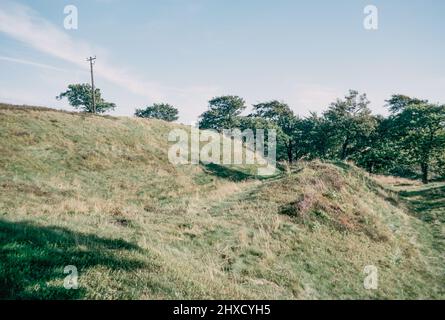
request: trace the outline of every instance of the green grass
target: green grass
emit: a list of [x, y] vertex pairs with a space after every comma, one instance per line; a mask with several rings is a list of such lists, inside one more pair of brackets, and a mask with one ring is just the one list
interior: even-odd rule
[[[179, 126], [155, 120], [105, 117], [53, 111], [46, 109], [0, 106], [0, 299], [352, 299], [356, 298], [375, 299], [444, 298], [443, 269], [443, 216], [444, 184], [438, 183], [424, 187], [406, 179], [404, 186], [399, 181], [370, 176], [350, 164], [313, 162], [301, 163], [269, 179], [256, 178], [254, 167], [208, 165], [175, 167], [167, 159], [169, 129]], [[65, 265], [75, 265], [79, 272], [79, 290], [66, 290], [63, 286]], [[379, 289], [367, 291], [363, 286], [365, 265], [375, 265], [379, 272]]]
[[400, 196], [410, 205], [411, 210], [415, 215], [417, 217], [423, 221], [433, 223], [437, 222], [441, 223], [445, 223], [445, 183], [432, 183], [425, 186], [412, 188], [414, 189], [409, 188], [399, 191]]
[[[406, 212], [420, 221], [419, 226], [419, 232], [422, 237], [425, 244], [424, 250], [424, 254], [430, 257], [434, 264], [441, 273], [441, 284], [445, 278], [445, 229], [444, 225], [445, 221], [445, 182], [436, 182], [425, 185], [421, 185], [413, 181], [400, 179], [401, 182], [388, 185], [384, 185], [398, 194], [400, 200], [406, 207]], [[443, 284], [441, 290], [443, 296], [445, 290]]]

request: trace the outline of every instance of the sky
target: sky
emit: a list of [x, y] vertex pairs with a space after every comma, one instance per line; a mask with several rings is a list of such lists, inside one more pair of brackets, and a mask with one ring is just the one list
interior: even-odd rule
[[[86, 83], [90, 82], [87, 56], [97, 56], [95, 67], [95, 82], [105, 99], [117, 104], [117, 109], [110, 114], [132, 116], [135, 109], [162, 102], [170, 103], [179, 109], [180, 123], [193, 123], [206, 108], [211, 97], [228, 94], [242, 96], [248, 105], [275, 99], [288, 103], [297, 114], [304, 117], [311, 111], [322, 112], [336, 99], [345, 96], [350, 88], [367, 93], [373, 113], [386, 114], [385, 101], [393, 94], [403, 94], [445, 104], [445, 0], [313, 0], [309, 1], [287, 0], [40, 0], [19, 1], [0, 0], [0, 102], [46, 106], [59, 109], [71, 110], [67, 100], [57, 101], [55, 97], [73, 83]], [[363, 9], [368, 5], [374, 5], [378, 10], [378, 30], [367, 30], [362, 23], [367, 16]], [[65, 16], [64, 8], [68, 5], [75, 5], [78, 13], [78, 29], [64, 29]]]

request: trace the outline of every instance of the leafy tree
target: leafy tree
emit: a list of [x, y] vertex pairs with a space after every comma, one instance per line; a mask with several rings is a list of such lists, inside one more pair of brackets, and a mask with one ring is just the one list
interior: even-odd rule
[[439, 155], [437, 160], [435, 164], [436, 168], [435, 168], [438, 175], [443, 179], [445, 179], [445, 151], [440, 155]]
[[390, 111], [393, 113], [397, 113], [397, 112], [401, 111], [410, 105], [414, 105], [427, 104], [429, 100], [421, 100], [416, 98], [412, 98], [408, 96], [399, 94], [397, 95], [393, 95], [390, 99], [386, 101]]
[[315, 113], [311, 113], [311, 115], [299, 122], [298, 126], [300, 131], [300, 137], [299, 139], [301, 147], [303, 151], [302, 153], [310, 158], [319, 158], [323, 159], [328, 157], [328, 152], [331, 147], [330, 143], [332, 134], [328, 127], [329, 125], [325, 118], [319, 116]]
[[430, 104], [426, 101], [408, 98], [404, 100], [404, 104], [395, 108], [393, 104], [400, 101], [399, 96], [393, 96], [388, 102], [389, 107], [392, 112], [392, 116], [394, 136], [398, 138], [400, 149], [404, 151], [406, 155], [406, 160], [411, 162], [420, 166], [423, 182], [428, 184], [431, 165], [436, 162], [440, 162], [444, 154], [445, 138], [445, 105]]
[[376, 125], [376, 119], [372, 116], [371, 111], [368, 107], [370, 103], [365, 94], [359, 95], [358, 91], [350, 90], [349, 95], [346, 96], [344, 100], [339, 99], [330, 105], [329, 109], [323, 115], [328, 124], [327, 128], [332, 134], [333, 144], [338, 146], [340, 159], [344, 160], [355, 152], [359, 151], [374, 129]]
[[277, 160], [283, 160], [288, 159], [287, 149], [284, 142], [287, 138], [287, 136], [277, 124], [267, 119], [250, 115], [246, 117], [240, 117], [240, 130], [252, 129], [255, 133], [257, 129], [270, 130], [275, 130], [276, 136], [276, 154]]
[[292, 164], [294, 155], [294, 150], [296, 147], [296, 132], [298, 119], [287, 104], [275, 100], [268, 102], [260, 103], [253, 106], [253, 111], [250, 117], [263, 118], [277, 125], [281, 130], [281, 131], [277, 138], [278, 145], [282, 144], [285, 147], [288, 161]]
[[224, 129], [229, 129], [239, 127], [240, 123], [240, 115], [246, 108], [244, 99], [240, 97], [236, 96], [222, 96], [220, 97], [216, 97], [209, 101], [209, 110], [205, 112], [200, 116], [199, 127], [202, 129], [214, 129], [220, 132]]
[[402, 164], [403, 158], [397, 143], [393, 138], [391, 132], [393, 126], [391, 119], [385, 118], [381, 115], [376, 117], [377, 124], [375, 130], [372, 131], [361, 151], [354, 154], [353, 159], [356, 163], [358, 165], [365, 168], [369, 173], [397, 173], [406, 175], [407, 171]]
[[156, 103], [151, 106], [149, 106], [144, 109], [136, 109], [135, 116], [143, 118], [153, 118], [171, 122], [178, 120], [178, 110], [174, 107], [168, 104], [161, 103], [156, 105]]
[[[248, 130], [248, 129], [253, 130], [255, 134], [257, 134], [257, 130], [261, 129], [265, 130], [265, 139], [268, 139], [270, 130], [275, 130], [276, 136], [276, 156], [278, 160], [286, 159], [287, 155], [286, 151], [282, 142], [285, 138], [285, 135], [280, 127], [275, 123], [267, 119], [250, 115], [246, 117], [239, 117], [239, 128], [241, 131]], [[266, 142], [264, 146], [266, 152], [268, 152], [267, 147], [268, 149], [268, 145]]]
[[[68, 90], [60, 94], [56, 99], [60, 100], [66, 97], [71, 105], [76, 109], [80, 109], [88, 113], [94, 113], [93, 107], [91, 89], [91, 85], [87, 84], [72, 84], [68, 86]], [[103, 113], [109, 110], [113, 110], [117, 107], [114, 103], [106, 102], [101, 96], [100, 88], [95, 88], [94, 97], [95, 95], [95, 104], [97, 113]]]

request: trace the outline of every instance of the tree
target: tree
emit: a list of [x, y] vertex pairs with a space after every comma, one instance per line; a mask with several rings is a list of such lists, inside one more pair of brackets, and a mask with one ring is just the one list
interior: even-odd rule
[[[66, 97], [71, 105], [76, 109], [80, 109], [88, 113], [93, 113], [93, 109], [92, 96], [91, 94], [92, 90], [91, 85], [87, 84], [72, 84], [68, 86], [68, 90], [60, 94], [56, 99], [60, 100]], [[109, 110], [113, 110], [117, 107], [114, 103], [106, 102], [101, 96], [100, 89], [96, 88], [94, 93], [95, 97], [96, 111], [98, 113], [103, 113]]]
[[282, 129], [275, 123], [267, 119], [250, 115], [248, 116], [239, 118], [240, 122], [240, 127], [239, 127], [241, 131], [251, 129], [257, 134], [260, 129], [264, 130], [269, 136], [270, 130], [275, 130], [276, 138], [276, 154], [277, 160], [283, 160], [288, 158], [287, 150], [283, 142], [287, 139], [287, 135], [283, 133]]
[[230, 129], [238, 127], [240, 124], [240, 115], [246, 108], [244, 99], [237, 96], [232, 96], [227, 96], [216, 97], [209, 101], [209, 110], [203, 113], [200, 117], [199, 128], [204, 129], [212, 129], [216, 130], [220, 132], [224, 129]]
[[367, 140], [365, 145], [361, 145], [361, 151], [353, 155], [353, 159], [357, 165], [365, 168], [370, 173], [383, 173], [400, 174], [405, 175], [412, 172], [411, 170], [407, 170], [408, 167], [404, 167], [403, 162], [403, 155], [400, 151], [397, 141], [394, 140], [391, 132], [393, 124], [391, 120], [382, 116], [375, 116], [377, 123], [375, 130], [372, 131]]
[[399, 143], [400, 148], [406, 153], [406, 160], [419, 165], [422, 175], [422, 180], [425, 184], [429, 182], [429, 177], [431, 164], [435, 162], [440, 162], [444, 154], [445, 138], [445, 105], [431, 104], [425, 100], [413, 99], [406, 97], [403, 99], [404, 103], [400, 104], [399, 96], [394, 96], [387, 101], [392, 114], [391, 120], [393, 121], [393, 132]]
[[339, 99], [330, 105], [329, 109], [323, 115], [328, 124], [328, 128], [332, 133], [333, 143], [339, 147], [339, 156], [342, 161], [355, 152], [360, 151], [360, 147], [363, 146], [363, 142], [370, 136], [376, 125], [376, 119], [372, 116], [371, 111], [368, 107], [370, 103], [365, 94], [360, 95], [356, 90], [350, 90], [349, 95], [346, 96], [344, 100]]
[[397, 95], [393, 95], [390, 99], [386, 101], [389, 108], [390, 112], [395, 113], [399, 113], [397, 112], [401, 111], [410, 105], [414, 105], [427, 104], [429, 100], [423, 100], [409, 97], [409, 96], [399, 94]]
[[156, 103], [151, 106], [149, 106], [144, 109], [136, 109], [135, 114], [136, 117], [147, 118], [153, 118], [171, 122], [178, 120], [178, 110], [174, 107], [168, 104], [162, 103], [158, 104]]
[[329, 125], [325, 118], [319, 116], [315, 113], [311, 113], [310, 116], [304, 119], [298, 124], [301, 133], [299, 141], [304, 155], [306, 155], [310, 158], [319, 158], [324, 159], [328, 157], [328, 153], [331, 147], [331, 140], [332, 133], [329, 129]]
[[277, 125], [281, 129], [281, 133], [278, 136], [278, 145], [283, 144], [286, 149], [287, 157], [289, 163], [292, 163], [294, 159], [294, 154], [297, 140], [295, 139], [298, 119], [288, 105], [278, 101], [274, 100], [269, 102], [260, 103], [253, 106], [253, 111], [250, 117], [263, 118]]

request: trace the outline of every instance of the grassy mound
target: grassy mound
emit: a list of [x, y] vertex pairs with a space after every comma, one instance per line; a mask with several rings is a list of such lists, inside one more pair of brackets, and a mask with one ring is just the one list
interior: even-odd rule
[[[174, 166], [167, 160], [168, 132], [175, 126], [161, 121], [96, 116], [34, 108], [0, 106], [0, 289], [0, 298], [99, 298], [103, 299], [204, 298], [266, 298], [270, 299], [365, 298], [444, 298], [442, 247], [440, 241], [442, 221], [419, 219], [420, 212], [405, 200], [409, 196], [386, 181], [376, 180], [355, 167], [344, 164], [313, 162], [300, 164], [281, 176], [266, 180], [255, 179], [250, 168], [216, 166]], [[79, 273], [79, 290], [66, 290], [63, 286], [66, 265], [75, 265]], [[363, 287], [366, 265], [376, 266], [378, 271], [378, 290], [368, 290]], [[433, 217], [444, 216], [439, 205]]]

